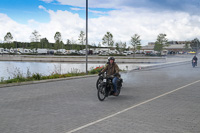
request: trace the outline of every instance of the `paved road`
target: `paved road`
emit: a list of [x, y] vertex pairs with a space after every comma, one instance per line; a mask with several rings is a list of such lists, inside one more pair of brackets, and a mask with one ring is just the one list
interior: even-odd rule
[[0, 88], [0, 133], [67, 133], [73, 131], [77, 133], [139, 133], [200, 133], [200, 102], [200, 67], [192, 68], [190, 62], [189, 64], [158, 69], [134, 71], [121, 75], [124, 79], [123, 89], [119, 97], [110, 97], [101, 103], [97, 98], [97, 94], [95, 84], [97, 77], [69, 80], [19, 86]]

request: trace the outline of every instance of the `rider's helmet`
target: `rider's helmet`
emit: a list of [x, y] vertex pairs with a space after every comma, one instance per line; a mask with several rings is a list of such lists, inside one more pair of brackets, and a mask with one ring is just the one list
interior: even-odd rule
[[108, 61], [112, 60], [115, 61], [115, 58], [113, 57], [109, 57]]

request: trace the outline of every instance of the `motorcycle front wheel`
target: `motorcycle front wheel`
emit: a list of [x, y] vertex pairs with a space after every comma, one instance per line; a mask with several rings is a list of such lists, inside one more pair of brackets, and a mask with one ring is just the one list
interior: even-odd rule
[[193, 69], [195, 67], [195, 63], [192, 63]]
[[103, 80], [103, 78], [101, 77], [99, 77], [96, 83], [96, 84], [97, 91], [99, 86]]
[[106, 98], [106, 86], [99, 86], [98, 88], [97, 95], [99, 100], [102, 101]]

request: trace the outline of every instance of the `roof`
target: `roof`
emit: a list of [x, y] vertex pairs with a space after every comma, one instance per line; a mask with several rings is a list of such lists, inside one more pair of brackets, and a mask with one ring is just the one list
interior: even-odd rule
[[[165, 47], [164, 48], [168, 50], [169, 49], [184, 49], [185, 45], [186, 44], [172, 44], [174, 45], [170, 45]], [[140, 49], [145, 50], [153, 50], [154, 48], [154, 46], [150, 45], [146, 45], [148, 46], [144, 46]], [[189, 45], [189, 47], [190, 47], [190, 46]]]

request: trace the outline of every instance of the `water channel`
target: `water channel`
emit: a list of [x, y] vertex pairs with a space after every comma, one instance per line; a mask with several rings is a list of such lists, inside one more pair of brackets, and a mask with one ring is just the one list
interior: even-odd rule
[[[24, 77], [26, 77], [28, 73], [30, 74], [39, 73], [42, 75], [49, 75], [53, 73], [58, 73], [62, 74], [72, 72], [84, 72], [86, 71], [86, 67], [85, 63], [68, 63], [48, 62], [23, 62], [5, 61], [0, 61], [0, 67], [1, 65], [0, 74], [0, 78], [5, 80], [11, 78], [11, 79], [18, 73], [23, 74]], [[119, 68], [122, 70], [130, 70], [143, 66], [150, 65], [148, 64], [118, 64]], [[94, 63], [90, 64], [89, 62], [88, 66], [88, 70], [104, 65], [106, 64], [101, 63]]]

